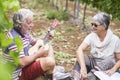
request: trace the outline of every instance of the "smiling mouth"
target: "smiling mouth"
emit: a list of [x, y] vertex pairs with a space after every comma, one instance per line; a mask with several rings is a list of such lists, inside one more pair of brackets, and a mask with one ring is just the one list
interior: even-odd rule
[[98, 29], [93, 28], [93, 31], [96, 31]]

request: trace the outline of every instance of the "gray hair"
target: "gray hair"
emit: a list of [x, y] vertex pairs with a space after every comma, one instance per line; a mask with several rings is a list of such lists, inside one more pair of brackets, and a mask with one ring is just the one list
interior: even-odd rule
[[101, 12], [97, 14], [92, 18], [92, 19], [96, 21], [100, 22], [100, 24], [105, 24], [106, 28], [106, 31], [108, 29], [110, 22], [110, 17], [107, 13]]
[[18, 28], [18, 25], [19, 23], [24, 24], [27, 18], [29, 17], [33, 17], [34, 14], [31, 10], [23, 8], [21, 9], [19, 9], [18, 12], [15, 13], [13, 17], [13, 26], [16, 28]]

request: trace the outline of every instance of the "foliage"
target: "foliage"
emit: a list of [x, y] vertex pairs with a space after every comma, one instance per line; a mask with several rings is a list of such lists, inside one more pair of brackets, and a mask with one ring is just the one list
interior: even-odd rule
[[82, 3], [85, 3], [92, 6], [93, 7], [98, 9], [111, 15], [113, 19], [117, 19], [120, 20], [120, 16], [119, 15], [120, 11], [120, 7], [119, 4], [120, 4], [119, 0], [81, 0]]
[[64, 10], [59, 11], [53, 10], [49, 10], [47, 13], [47, 18], [49, 19], [53, 19], [57, 18], [59, 20], [68, 20], [70, 15], [69, 14], [67, 11], [62, 11]]
[[16, 36], [14, 42], [17, 46], [17, 51], [10, 51], [10, 54], [9, 52], [10, 58], [11, 56], [14, 61], [16, 66], [20, 65], [19, 64], [19, 60], [18, 59], [19, 53], [21, 50], [23, 46], [22, 41], [19, 36]]
[[1, 33], [0, 34], [0, 39], [1, 41], [0, 42], [1, 46], [0, 44], [1, 47], [5, 47], [9, 45], [11, 42], [12, 44], [12, 40], [11, 39], [7, 39], [5, 34]]
[[74, 27], [68, 26], [66, 26], [65, 30], [70, 33], [73, 31], [74, 31]]
[[[10, 29], [12, 27], [12, 23], [9, 19], [9, 14], [7, 13], [15, 11], [19, 9], [19, 4], [18, 0], [0, 0], [0, 53], [1, 53], [0, 56], [0, 73], [1, 71], [0, 76], [0, 80], [11, 80], [11, 78], [10, 74], [13, 72], [14, 68], [14, 64], [13, 64], [9, 62], [3, 63], [2, 60], [2, 52], [1, 51], [4, 51], [5, 47], [12, 43], [12, 40], [7, 38], [6, 37], [5, 31]], [[18, 38], [14, 39], [17, 41], [15, 41], [19, 47], [21, 44], [19, 39], [18, 41]], [[17, 59], [17, 57], [14, 57], [15, 61], [16, 59], [16, 64], [20, 63], [19, 62]], [[20, 47], [19, 50], [21, 49]]]
[[68, 20], [70, 15], [67, 11], [62, 11], [64, 10], [60, 11], [60, 15], [58, 17], [59, 20]]
[[[35, 0], [31, 2], [28, 0], [27, 3], [28, 3], [27, 8], [29, 5], [29, 8], [36, 9], [43, 8], [41, 9], [46, 9], [46, 6], [47, 8], [49, 4], [48, 0]], [[36, 7], [36, 5], [37, 5], [37, 6]]]
[[57, 17], [59, 13], [55, 10], [49, 10], [47, 13], [47, 18], [49, 19], [53, 19], [57, 18]]
[[[62, 2], [63, 2], [62, 0], [34, 0], [34, 2], [29, 2], [30, 9], [32, 7], [32, 8], [35, 8], [38, 9], [40, 8], [43, 9], [47, 11], [47, 14], [46, 13], [48, 19], [55, 19], [56, 18], [60, 20], [68, 20], [70, 15], [69, 12], [64, 10], [64, 8]], [[59, 9], [58, 10], [55, 10], [56, 8], [55, 7], [59, 7]], [[59, 4], [57, 4], [59, 2]], [[36, 5], [38, 5], [37, 7]], [[53, 7], [53, 6], [55, 6]], [[58, 5], [59, 5], [59, 6]]]
[[[13, 11], [11, 10], [16, 11], [19, 7], [18, 6], [19, 4], [17, 0], [0, 0], [0, 32], [2, 32], [7, 29], [12, 27], [12, 23], [8, 20], [8, 13], [10, 10]], [[8, 25], [9, 25], [9, 26], [8, 27]]]
[[76, 1], [74, 0], [69, 0], [72, 1]]
[[[8, 74], [13, 71], [13, 67], [11, 68], [10, 64], [7, 63], [6, 65], [0, 61], [0, 80], [11, 80], [10, 74]], [[9, 67], [9, 70], [8, 70], [8, 67]], [[8, 66], [7, 66], [8, 65]], [[10, 71], [11, 70], [11, 71]], [[9, 72], [9, 73], [8, 72]]]

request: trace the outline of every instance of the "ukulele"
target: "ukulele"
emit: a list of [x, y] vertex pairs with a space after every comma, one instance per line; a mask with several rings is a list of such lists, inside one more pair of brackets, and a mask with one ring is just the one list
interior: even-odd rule
[[46, 49], [44, 48], [48, 49], [49, 47], [49, 43], [48, 45], [49, 41], [49, 37], [52, 35], [50, 35], [50, 31], [54, 30], [57, 25], [58, 25], [59, 22], [56, 18], [50, 27], [48, 32], [47, 30], [47, 32], [44, 38], [42, 39], [37, 40], [36, 44], [32, 47], [28, 50], [30, 51], [28, 51], [29, 55], [32, 55], [36, 53], [40, 48], [42, 48]]

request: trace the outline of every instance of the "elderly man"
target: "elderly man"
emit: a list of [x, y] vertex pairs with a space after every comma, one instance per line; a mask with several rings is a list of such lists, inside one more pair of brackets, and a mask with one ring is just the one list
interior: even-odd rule
[[[93, 29], [92, 33], [89, 34], [84, 40], [81, 44], [76, 52], [77, 61], [74, 68], [74, 74], [75, 72], [74, 77], [75, 78], [77, 78], [77, 80], [79, 80], [76, 75], [75, 74], [78, 72], [79, 75], [80, 73], [79, 78], [81, 78], [82, 80], [86, 80], [86, 79], [90, 80], [94, 80], [95, 78], [92, 72], [95, 70], [101, 70], [106, 71], [107, 74], [112, 74], [119, 68], [120, 64], [120, 40], [117, 36], [113, 34], [111, 30], [109, 28], [110, 21], [110, 17], [108, 16], [109, 15], [103, 12], [101, 12], [97, 14], [92, 18], [91, 26], [92, 24]], [[84, 51], [89, 45], [91, 54], [88, 56], [84, 56]]]
[[[46, 50], [44, 49], [39, 49], [39, 50], [34, 53], [36, 54], [30, 55], [28, 54], [29, 46], [32, 45], [32, 46], [35, 45], [36, 41], [29, 33], [31, 29], [33, 26], [33, 12], [31, 10], [27, 9], [26, 9], [22, 8], [24, 9], [19, 9], [18, 12], [15, 13], [13, 17], [13, 29], [8, 32], [7, 34], [8, 38], [12, 38], [14, 40], [15, 37], [18, 36], [19, 36], [22, 41], [23, 44], [23, 48], [20, 53], [19, 56], [20, 63], [19, 66], [16, 67], [16, 71], [14, 72], [12, 76], [14, 80], [33, 80], [42, 75], [45, 73], [48, 74], [52, 74], [55, 64], [55, 58], [54, 60], [53, 50], [52, 46], [48, 46], [50, 47]], [[5, 58], [8, 58], [4, 60], [12, 61], [11, 60], [11, 59], [8, 54], [9, 51], [16, 51], [17, 49], [17, 47], [15, 43], [14, 43], [10, 45], [9, 45], [6, 50], [4, 54]], [[50, 80], [52, 80], [51, 78]]]

